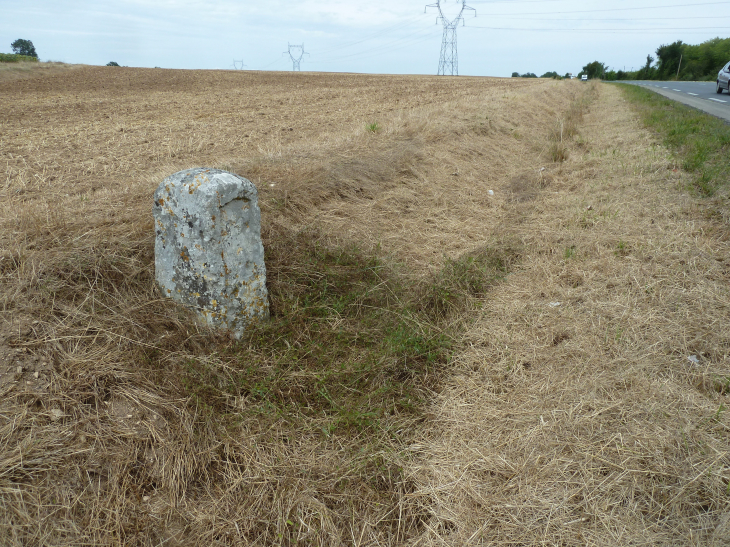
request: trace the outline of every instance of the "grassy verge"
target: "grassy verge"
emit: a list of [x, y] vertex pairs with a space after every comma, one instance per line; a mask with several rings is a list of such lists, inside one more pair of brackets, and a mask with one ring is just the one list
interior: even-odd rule
[[411, 286], [395, 267], [355, 247], [345, 248], [325, 245], [317, 233], [288, 233], [281, 231], [267, 245], [267, 263], [273, 320], [255, 328], [240, 342], [227, 348], [221, 358], [226, 366], [211, 366], [209, 359], [191, 359], [185, 363], [180, 375], [184, 390], [197, 408], [206, 408], [217, 421], [227, 414], [233, 421], [254, 419], [266, 427], [276, 421], [302, 433], [329, 436], [372, 434], [390, 436], [420, 416], [426, 394], [438, 389], [441, 368], [448, 362], [461, 317], [476, 297], [482, 295], [506, 274], [519, 253], [514, 249], [484, 247], [457, 259], [447, 260], [441, 271], [421, 286]]
[[548, 137], [549, 141], [549, 154], [552, 161], [558, 163], [562, 163], [568, 158], [569, 152], [569, 143], [577, 134], [577, 128], [589, 106], [596, 99], [597, 89], [595, 85], [591, 85], [589, 92], [582, 95], [573, 102], [563, 116], [557, 119], [555, 124], [549, 133]]
[[709, 197], [730, 188], [730, 125], [719, 119], [676, 102], [637, 86], [622, 84], [620, 87], [639, 113], [645, 126], [657, 133], [674, 153], [684, 169], [696, 175], [694, 183], [695, 188], [703, 195]]
[[[148, 227], [135, 215], [129, 224], [103, 228], [82, 242], [64, 244], [54, 238], [58, 226], [39, 225], [33, 249], [18, 249], [1, 261], [3, 282], [20, 278], [43, 261], [43, 271], [25, 287], [32, 291], [13, 312], [38, 318], [29, 330], [14, 331], [8, 343], [14, 348], [39, 348], [42, 341], [30, 335], [35, 328], [44, 340], [55, 340], [58, 379], [38, 412], [52, 409], [69, 417], [69, 428], [84, 429], [68, 447], [76, 454], [100, 435], [116, 435], [117, 427], [103, 417], [116, 412], [136, 428], [148, 423], [160, 441], [154, 441], [140, 429], [127, 430], [108, 444], [119, 456], [105, 486], [128, 513], [117, 527], [126, 545], [138, 530], [152, 530], [157, 524], [124, 497], [142, 502], [164, 492], [175, 503], [200, 499], [206, 489], [227, 497], [231, 519], [238, 519], [242, 536], [264, 545], [292, 545], [310, 533], [313, 545], [327, 545], [361, 513], [377, 518], [378, 533], [391, 535], [394, 545], [417, 533], [424, 518], [414, 500], [412, 508], [404, 497], [413, 491], [412, 481], [402, 473], [408, 454], [402, 449], [415, 440], [432, 392], [439, 390], [460, 329], [479, 297], [504, 277], [519, 256], [516, 246], [499, 240], [444, 262], [443, 269], [415, 284], [403, 267], [354, 246], [337, 244], [316, 231], [271, 227], [264, 232], [272, 317], [235, 344], [224, 336], [197, 329], [183, 309], [154, 297], [153, 249]], [[82, 514], [75, 503], [66, 504], [61, 519], [84, 522], [101, 544], [114, 525], [95, 515]], [[17, 422], [0, 445], [6, 464], [35, 433], [31, 421]], [[31, 391], [19, 390], [12, 395], [14, 406], [24, 408], [38, 400]], [[9, 472], [0, 486], [23, 483], [28, 478], [21, 470]], [[91, 449], [72, 461], [86, 469], [99, 457]], [[140, 468], [139, 459], [154, 443], [159, 455]], [[9, 517], [0, 508], [0, 536]], [[57, 493], [49, 489], [42, 503], [52, 503]], [[241, 517], [249, 508], [258, 518]], [[85, 430], [100, 413], [103, 420]], [[116, 242], [101, 249], [103, 240]]]

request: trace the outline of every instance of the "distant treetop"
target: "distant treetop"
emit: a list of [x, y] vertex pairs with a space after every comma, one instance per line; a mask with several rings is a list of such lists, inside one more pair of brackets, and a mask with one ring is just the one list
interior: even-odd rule
[[37, 58], [38, 56], [32, 41], [23, 39], [18, 39], [11, 43], [12, 50], [15, 54], [27, 56]]
[[121, 66], [117, 63], [118, 62], [112, 61], [106, 64], [108, 65], [105, 66], [113, 66], [117, 67]]
[[590, 79], [603, 79], [608, 67], [604, 63], [597, 61], [593, 61], [595, 62], [590, 63], [583, 67], [583, 70], [581, 71], [581, 75], [585, 74]]

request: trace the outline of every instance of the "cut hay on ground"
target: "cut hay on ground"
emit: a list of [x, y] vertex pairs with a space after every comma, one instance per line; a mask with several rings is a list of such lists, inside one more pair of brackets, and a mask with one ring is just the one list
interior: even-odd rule
[[413, 450], [421, 461], [410, 471], [419, 478], [422, 502], [433, 514], [419, 545], [730, 545], [730, 455], [727, 407], [730, 337], [728, 230], [702, 217], [702, 207], [681, 188], [685, 179], [665, 151], [652, 143], [614, 87], [602, 86], [600, 99], [580, 127], [580, 142], [561, 172], [538, 198], [512, 206], [504, 229], [524, 240], [526, 251], [520, 270], [491, 292], [481, 316], [465, 335], [466, 349], [458, 356], [454, 377], [433, 405], [433, 428]]
[[[7, 173], [0, 185], [0, 311], [0, 535], [8, 545], [204, 545], [723, 545], [730, 541], [728, 430], [728, 231], [683, 189], [687, 178], [639, 126], [616, 89], [570, 82], [421, 77], [181, 71], [86, 67], [54, 74], [0, 81], [5, 107], [0, 114], [0, 151]], [[277, 291], [288, 280], [320, 279], [306, 258], [350, 248], [377, 259], [407, 291], [382, 297], [424, 304], [424, 315], [393, 318], [448, 333], [453, 355], [414, 384], [414, 409], [396, 406], [378, 414], [377, 426], [333, 427], [333, 414], [309, 412], [328, 385], [325, 372], [303, 367], [277, 386], [289, 406], [266, 406], [259, 382], [226, 399], [204, 394], [190, 380], [228, 382], [250, 369], [257, 382], [275, 374], [300, 341], [284, 339], [271, 353], [255, 340], [245, 347], [196, 327], [184, 311], [161, 299], [154, 286], [151, 196], [157, 184], [171, 172], [200, 165], [229, 169], [249, 178], [260, 187], [264, 243], [273, 254], [268, 280]], [[498, 258], [510, 275], [453, 300], [443, 279], [472, 256]], [[323, 317], [317, 327], [335, 333], [353, 319], [343, 314]], [[411, 377], [401, 372], [372, 384], [384, 387], [395, 378], [410, 386]], [[391, 290], [390, 277], [362, 297]], [[353, 393], [353, 398], [378, 400], [379, 393]]]

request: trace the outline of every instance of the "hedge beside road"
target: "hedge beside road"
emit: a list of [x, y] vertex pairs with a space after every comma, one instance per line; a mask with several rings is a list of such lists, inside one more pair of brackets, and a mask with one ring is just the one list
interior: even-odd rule
[[0, 62], [10, 63], [19, 62], [37, 62], [40, 60], [36, 57], [14, 54], [10, 54], [0, 53]]

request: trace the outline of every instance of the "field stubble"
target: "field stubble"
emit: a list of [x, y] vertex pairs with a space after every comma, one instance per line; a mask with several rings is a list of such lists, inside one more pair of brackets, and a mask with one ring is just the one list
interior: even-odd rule
[[[727, 537], [727, 336], [720, 326], [727, 310], [727, 235], [681, 190], [684, 175], [632, 120], [616, 91], [571, 82], [342, 75], [172, 71], [110, 68], [82, 68], [44, 77], [0, 80], [7, 107], [1, 114], [0, 150], [7, 170], [2, 193], [2, 344], [0, 348], [0, 529], [10, 544], [266, 545], [595, 544], [725, 541]], [[183, 311], [160, 299], [154, 287], [151, 193], [166, 174], [199, 165], [230, 169], [259, 185], [274, 320], [240, 345], [197, 328]]]

